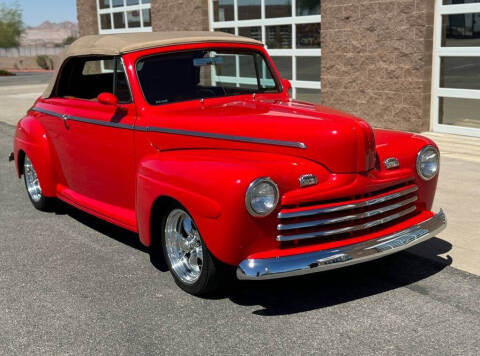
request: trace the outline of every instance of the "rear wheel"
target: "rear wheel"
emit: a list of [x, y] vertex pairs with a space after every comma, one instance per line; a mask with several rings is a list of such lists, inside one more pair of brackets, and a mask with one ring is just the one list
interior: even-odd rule
[[210, 254], [203, 240], [193, 219], [184, 208], [176, 204], [163, 219], [162, 240], [162, 244], [165, 260], [177, 285], [188, 293], [196, 295], [203, 295], [217, 291], [221, 278], [220, 270], [223, 266]]
[[30, 199], [35, 208], [42, 211], [46, 211], [50, 210], [53, 204], [53, 199], [46, 197], [42, 194], [42, 190], [40, 184], [36, 171], [31, 161], [27, 155], [25, 155], [23, 165], [23, 170], [24, 180], [27, 192]]

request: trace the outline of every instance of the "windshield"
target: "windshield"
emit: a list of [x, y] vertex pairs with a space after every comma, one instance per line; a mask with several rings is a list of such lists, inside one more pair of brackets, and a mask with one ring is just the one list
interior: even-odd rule
[[229, 96], [253, 93], [279, 92], [277, 84], [266, 60], [260, 53], [252, 51], [207, 50], [190, 51], [156, 55], [143, 58], [137, 61], [136, 68], [140, 84], [147, 102], [152, 105], [157, 105], [197, 99]]

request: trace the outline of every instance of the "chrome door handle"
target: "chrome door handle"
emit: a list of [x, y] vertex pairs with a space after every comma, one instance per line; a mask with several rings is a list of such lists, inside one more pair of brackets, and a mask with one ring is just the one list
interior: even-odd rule
[[68, 117], [68, 115], [64, 114], [63, 113], [62, 118], [66, 129], [70, 128], [68, 126], [68, 121], [67, 123]]

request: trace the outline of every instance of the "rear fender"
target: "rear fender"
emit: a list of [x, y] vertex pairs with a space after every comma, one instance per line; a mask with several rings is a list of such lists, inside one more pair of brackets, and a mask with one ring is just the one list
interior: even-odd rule
[[28, 155], [34, 166], [39, 180], [43, 195], [49, 197], [54, 197], [56, 194], [56, 182], [53, 162], [54, 156], [52, 148], [48, 139], [47, 133], [39, 121], [32, 116], [27, 116], [18, 122], [15, 135], [14, 142], [15, 163], [18, 177], [21, 177], [23, 170], [23, 160], [24, 154]]

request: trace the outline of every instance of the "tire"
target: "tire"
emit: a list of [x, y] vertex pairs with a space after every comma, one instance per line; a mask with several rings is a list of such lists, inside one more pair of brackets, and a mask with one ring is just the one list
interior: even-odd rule
[[32, 163], [26, 154], [23, 161], [23, 173], [24, 181], [28, 196], [30, 200], [35, 208], [41, 211], [51, 211], [54, 203], [54, 199], [52, 198], [45, 197], [42, 193], [39, 180], [36, 172]]
[[166, 263], [177, 285], [183, 290], [193, 295], [205, 295], [217, 292], [221, 283], [226, 277], [224, 271], [228, 268], [213, 257], [206, 246], [191, 216], [183, 207], [178, 204], [174, 204], [167, 215], [166, 213], [162, 220], [162, 224], [161, 245]]

